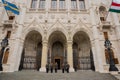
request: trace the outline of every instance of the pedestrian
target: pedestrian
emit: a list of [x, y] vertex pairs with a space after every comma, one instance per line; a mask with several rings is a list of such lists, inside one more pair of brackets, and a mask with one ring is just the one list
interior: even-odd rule
[[51, 73], [53, 73], [53, 63], [51, 63], [50, 66]]
[[66, 70], [68, 74], [69, 72], [69, 68], [70, 66], [67, 62], [66, 66]]
[[64, 62], [62, 65], [62, 73], [64, 73], [65, 67]]
[[54, 66], [55, 70], [55, 73], [57, 73], [58, 66], [57, 61]]
[[74, 68], [75, 70], [76, 73], [77, 71], [78, 66], [76, 64]]
[[47, 62], [46, 67], [46, 73], [50, 72], [49, 71], [49, 64]]

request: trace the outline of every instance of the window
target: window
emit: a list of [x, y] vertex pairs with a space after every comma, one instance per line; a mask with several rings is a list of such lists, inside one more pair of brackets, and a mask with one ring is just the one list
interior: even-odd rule
[[104, 36], [104, 39], [108, 39], [108, 33], [107, 32], [103, 32]]
[[[106, 63], [109, 64], [110, 63], [110, 59], [109, 54], [107, 49], [105, 49], [105, 53]], [[119, 64], [118, 58], [116, 58], [114, 57], [114, 53], [112, 49], [111, 50], [111, 55], [113, 59], [115, 64]]]
[[65, 9], [65, 0], [60, 0], [59, 3], [59, 9]]
[[7, 48], [4, 54], [2, 63], [5, 64], [7, 64], [9, 53], [9, 48]]
[[31, 7], [32, 8], [36, 8], [37, 6], [37, 0], [32, 0]]
[[52, 0], [51, 5], [52, 10], [53, 9], [57, 9], [57, 0]]
[[41, 9], [45, 9], [45, 0], [40, 0], [39, 5], [40, 10]]
[[85, 4], [84, 0], [79, 0], [79, 8], [80, 10], [84, 10], [85, 8]]
[[106, 13], [106, 8], [104, 6], [100, 6], [99, 10], [100, 18], [101, 21], [105, 21]]
[[11, 34], [11, 31], [7, 31], [7, 33], [6, 37], [9, 38], [10, 38]]
[[101, 22], [102, 21], [105, 21], [105, 17], [100, 17]]
[[77, 4], [76, 0], [71, 0], [71, 9], [77, 9]]
[[9, 16], [9, 20], [14, 20], [15, 16]]

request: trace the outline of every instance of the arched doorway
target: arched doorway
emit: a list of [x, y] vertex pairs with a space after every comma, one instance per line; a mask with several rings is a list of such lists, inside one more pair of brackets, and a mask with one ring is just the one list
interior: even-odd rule
[[61, 69], [62, 63], [66, 62], [67, 58], [66, 60], [66, 39], [65, 35], [61, 32], [60, 31], [56, 31], [52, 33], [49, 38], [49, 45], [48, 58], [48, 63], [53, 63], [57, 62], [58, 66], [58, 69]]
[[36, 31], [33, 31], [29, 32], [25, 39], [23, 50], [21, 58], [20, 67], [19, 65], [19, 70], [25, 69], [34, 70], [39, 70], [39, 69], [41, 66], [41, 62], [42, 48], [42, 42], [41, 44], [42, 40], [42, 36]]
[[87, 70], [91, 69], [94, 70], [94, 64], [92, 52], [91, 47], [90, 40], [88, 36], [85, 32], [81, 31], [80, 31], [76, 33], [73, 38], [73, 67], [76, 68], [80, 69], [81, 70]]
[[64, 46], [63, 45], [60, 41], [57, 41], [53, 43], [52, 48], [52, 61], [53, 63], [57, 62], [58, 64], [58, 69], [60, 69], [61, 63], [63, 63], [64, 50]]

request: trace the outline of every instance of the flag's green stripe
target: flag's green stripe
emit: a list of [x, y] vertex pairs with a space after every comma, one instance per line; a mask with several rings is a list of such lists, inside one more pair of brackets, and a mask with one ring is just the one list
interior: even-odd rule
[[109, 11], [113, 12], [120, 13], [120, 10], [113, 9], [109, 9]]

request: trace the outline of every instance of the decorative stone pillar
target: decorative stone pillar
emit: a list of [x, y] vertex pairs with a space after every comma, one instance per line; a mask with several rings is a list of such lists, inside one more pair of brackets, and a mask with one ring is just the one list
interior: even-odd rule
[[42, 46], [43, 46], [42, 50], [42, 54], [41, 67], [39, 71], [44, 72], [46, 72], [46, 67], [45, 67], [47, 62], [47, 58], [48, 48], [48, 41], [44, 40], [46, 41], [43, 41]]
[[[6, 68], [7, 72], [11, 72], [18, 71], [19, 65], [18, 63], [20, 63], [21, 55], [22, 51], [21, 42], [22, 41], [21, 38], [23, 28], [25, 13], [26, 13], [26, 9], [24, 5], [20, 4], [20, 9], [21, 7], [20, 14], [17, 18], [17, 15], [15, 19], [17, 19], [14, 21], [16, 21], [14, 26], [13, 24], [13, 27], [17, 26], [18, 28], [17, 27], [16, 32], [14, 36], [12, 36], [10, 41], [12, 41], [8, 44], [10, 44], [10, 53], [8, 58], [8, 62], [7, 65], [9, 66], [6, 67], [7, 69]], [[3, 68], [4, 70], [4, 65]]]
[[113, 15], [113, 19], [115, 20], [113, 20], [115, 24], [115, 28], [117, 36], [117, 38], [119, 42], [118, 41], [119, 45], [120, 48], [120, 26], [119, 19], [116, 13], [112, 13]]
[[21, 58], [23, 50], [24, 43], [21, 39], [19, 42], [19, 48], [17, 52], [19, 53], [16, 55], [20, 57], [18, 58], [16, 58], [15, 71], [18, 71], [19, 69], [20, 64], [21, 60]]
[[[118, 63], [119, 66], [117, 66], [120, 71], [120, 58], [119, 59], [120, 56], [119, 51], [120, 53], [119, 47], [120, 49], [120, 26], [119, 19], [116, 13], [112, 13], [113, 15], [113, 19], [115, 20], [113, 20], [115, 24], [114, 27], [115, 25], [115, 30], [117, 38], [117, 45], [115, 49], [116, 49], [116, 57], [117, 57], [119, 61], [119, 65]], [[114, 50], [114, 52], [115, 52], [115, 51]]]
[[95, 70], [95, 71], [99, 71], [99, 67], [97, 59], [96, 49], [95, 48], [95, 44], [94, 40], [91, 40], [91, 44], [92, 46], [91, 47], [93, 55], [94, 62]]
[[74, 72], [73, 65], [73, 54], [72, 45], [72, 41], [68, 41], [67, 44], [67, 61], [70, 66], [70, 67], [69, 71], [72, 72]]
[[[96, 54], [95, 58], [96, 56], [95, 60], [98, 62], [94, 65], [99, 65], [94, 67], [98, 69], [96, 70], [99, 70], [99, 72], [104, 72], [103, 63], [104, 63], [103, 60], [104, 62], [103, 58], [104, 56], [105, 58], [104, 53], [102, 53], [100, 45], [99, 37], [99, 33], [97, 32], [99, 32], [97, 28], [98, 25], [96, 23], [96, 19], [95, 14], [96, 16], [95, 12], [96, 6], [92, 6], [91, 10], [90, 8], [90, 13], [92, 26], [92, 30], [94, 39], [95, 47], [95, 51], [93, 51], [94, 53], [93, 54]], [[103, 44], [104, 46], [104, 43]], [[93, 49], [93, 48], [92, 47], [92, 49]], [[95, 55], [93, 55], [93, 56], [94, 56]]]

